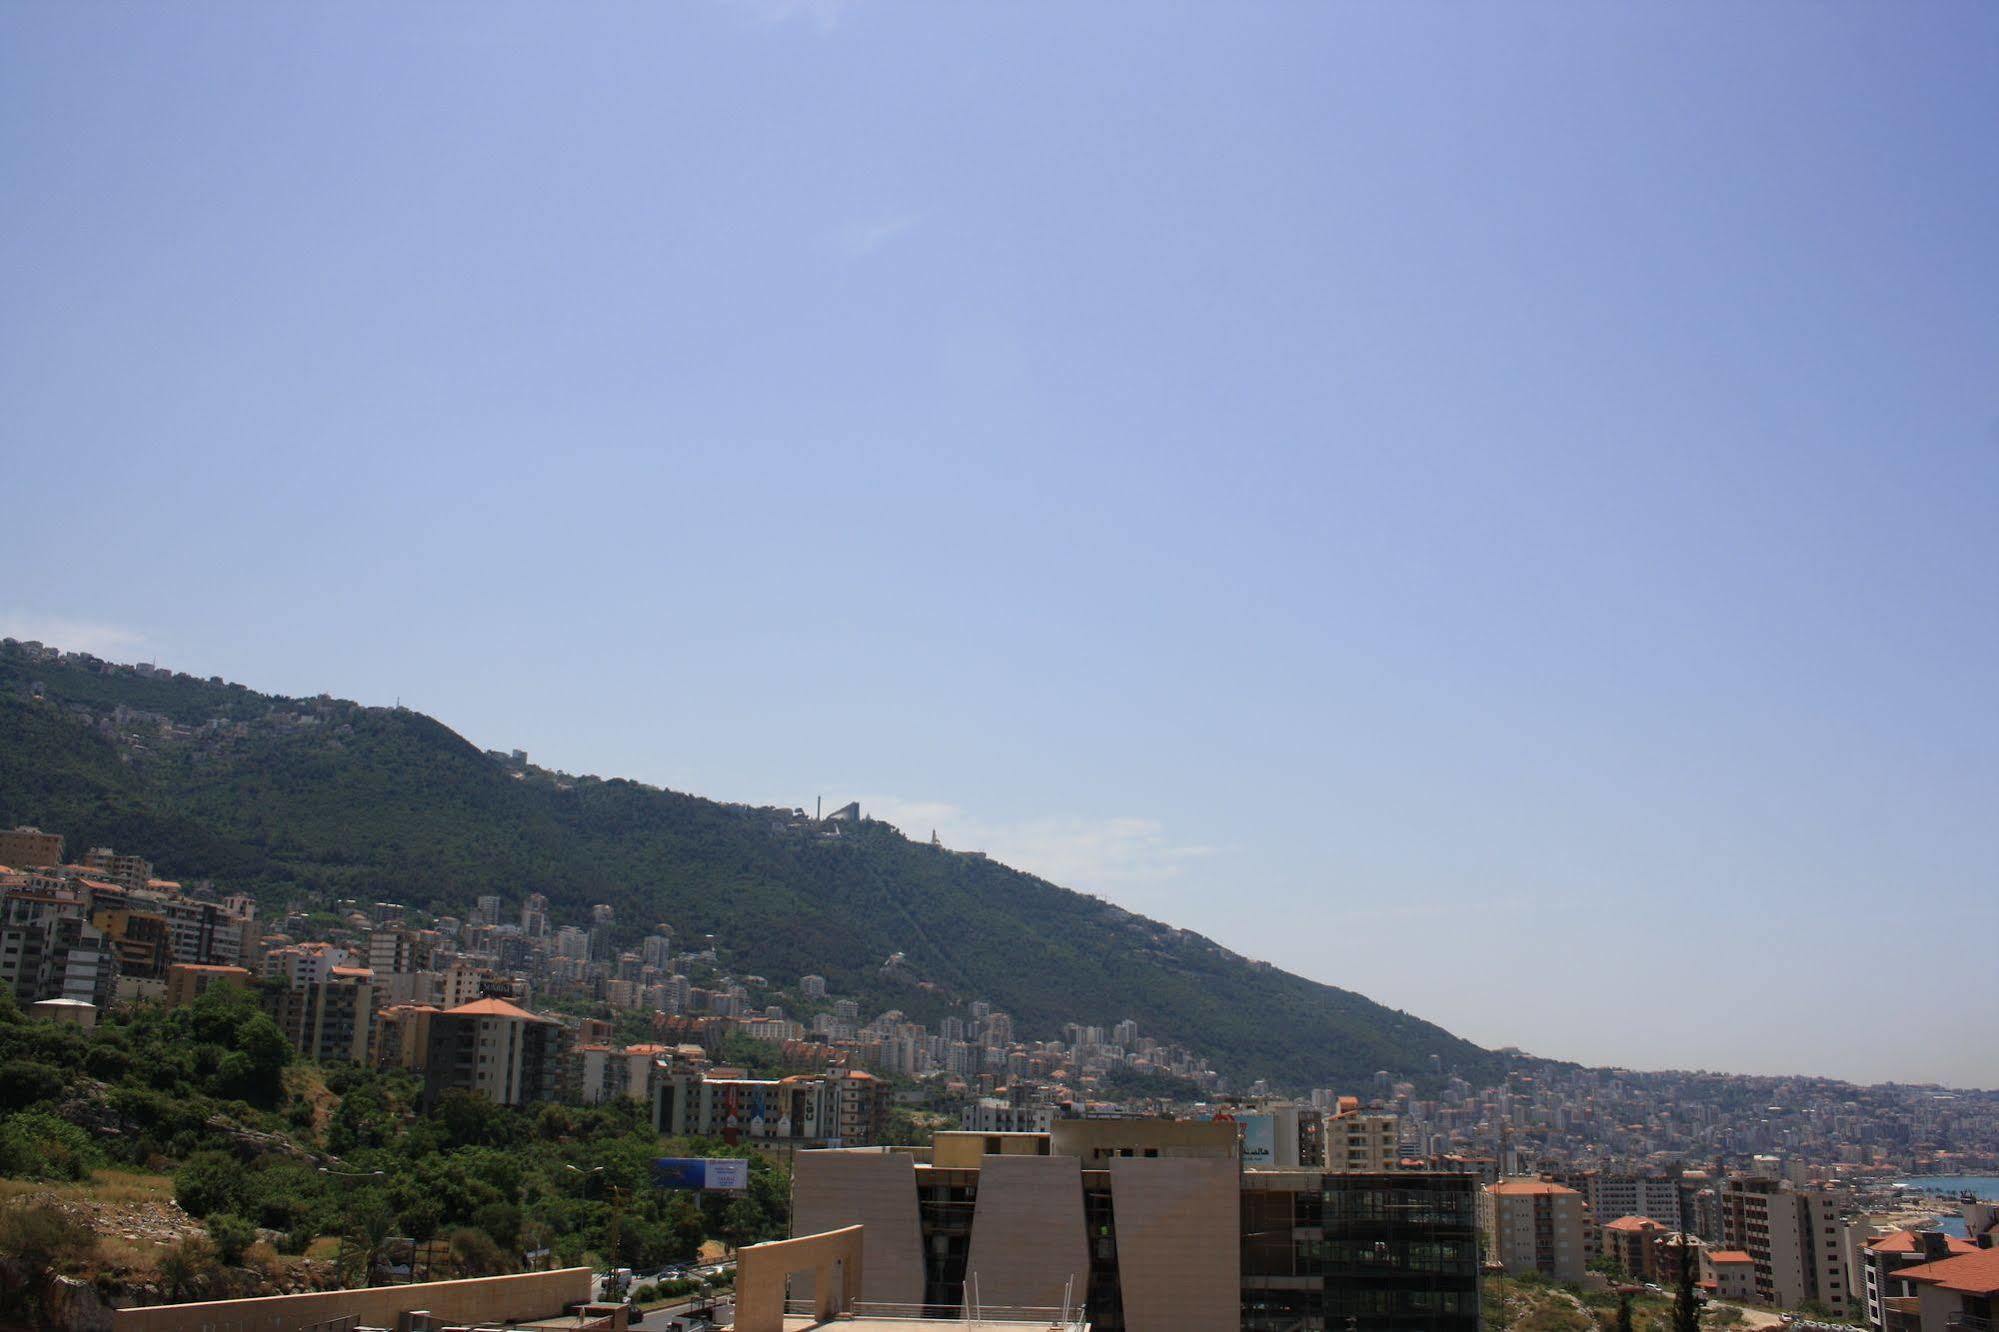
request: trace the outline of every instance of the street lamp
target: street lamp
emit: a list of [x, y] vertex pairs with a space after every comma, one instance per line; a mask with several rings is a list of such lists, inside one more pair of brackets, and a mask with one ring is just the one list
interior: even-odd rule
[[[349, 1171], [335, 1170], [326, 1166], [319, 1166], [317, 1172], [333, 1178], [352, 1179], [381, 1178], [387, 1176], [384, 1170], [363, 1171]], [[347, 1238], [345, 1220], [339, 1237], [339, 1248], [336, 1259], [336, 1273], [343, 1269]], [[367, 1259], [367, 1269], [363, 1274], [363, 1286], [372, 1286], [373, 1266], [372, 1241]]]
[[[606, 1256], [606, 1277], [615, 1273], [621, 1232], [621, 1218], [623, 1189], [615, 1183], [606, 1179], [606, 1184], [612, 1194], [612, 1210], [607, 1247], [609, 1251]], [[565, 1163], [565, 1170], [585, 1177], [583, 1188], [587, 1197], [588, 1177], [603, 1175], [607, 1167], [599, 1166], [584, 1170], [572, 1164]]]

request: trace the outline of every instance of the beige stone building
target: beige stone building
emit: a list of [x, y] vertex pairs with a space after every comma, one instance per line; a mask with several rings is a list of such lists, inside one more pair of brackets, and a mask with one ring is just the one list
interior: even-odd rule
[[1510, 1178], [1486, 1187], [1483, 1200], [1484, 1230], [1491, 1248], [1489, 1256], [1512, 1274], [1537, 1273], [1558, 1281], [1580, 1281], [1587, 1266], [1584, 1195], [1566, 1186], [1537, 1179]]
[[1856, 1308], [1855, 1289], [1848, 1270], [1846, 1233], [1835, 1197], [1820, 1190], [1798, 1189], [1783, 1181], [1760, 1177], [1736, 1177], [1723, 1180], [1720, 1195], [1725, 1246], [1749, 1253], [1755, 1265], [1756, 1302], [1783, 1309], [1794, 1309], [1813, 1300], [1841, 1317]]

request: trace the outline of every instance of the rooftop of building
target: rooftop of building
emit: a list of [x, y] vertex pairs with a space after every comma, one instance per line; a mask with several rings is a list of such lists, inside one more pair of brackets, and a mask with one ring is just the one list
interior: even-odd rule
[[475, 1016], [515, 1018], [531, 1022], [554, 1024], [555, 1019], [530, 1012], [504, 1000], [489, 997], [471, 1002], [445, 1011], [445, 1016]]
[[1747, 1251], [1726, 1249], [1710, 1251], [1709, 1261], [1717, 1265], [1738, 1264], [1753, 1264], [1754, 1259]]
[[1628, 1215], [1604, 1224], [1604, 1229], [1625, 1232], [1642, 1232], [1667, 1229], [1663, 1224], [1649, 1217], [1634, 1215]]
[[[1886, 1254], [1914, 1253], [1919, 1251], [1920, 1245], [1917, 1233], [1909, 1230], [1898, 1230], [1874, 1240], [1865, 1247], [1871, 1252]], [[1953, 1236], [1944, 1236], [1947, 1249], [1951, 1255], [1975, 1252], [1979, 1247], [1969, 1239]]]
[[1959, 1254], [1940, 1260], [1903, 1269], [1893, 1274], [1894, 1279], [1935, 1285], [1941, 1289], [1977, 1297], [1990, 1297], [1999, 1293], [1999, 1248], [1974, 1249], [1970, 1252]]
[[1508, 1179], [1489, 1186], [1487, 1191], [1496, 1196], [1519, 1197], [1530, 1196], [1566, 1196], [1581, 1197], [1576, 1190], [1549, 1181], [1521, 1179]]

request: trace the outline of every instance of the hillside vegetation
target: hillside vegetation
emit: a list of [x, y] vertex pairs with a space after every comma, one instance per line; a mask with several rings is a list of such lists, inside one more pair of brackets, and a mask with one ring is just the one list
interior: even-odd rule
[[925, 1020], [978, 997], [1011, 1012], [1022, 1036], [1053, 1036], [1062, 1022], [1136, 1019], [1147, 1036], [1190, 1044], [1235, 1078], [1267, 1077], [1282, 1087], [1353, 1087], [1379, 1069], [1433, 1084], [1429, 1058], [1478, 1081], [1496, 1073], [1500, 1058], [1411, 1015], [1244, 958], [1208, 940], [999, 864], [914, 842], [880, 821], [843, 825], [839, 836], [791, 811], [730, 805], [636, 783], [517, 768], [420, 713], [335, 700], [274, 698], [233, 685], [68, 658], [61, 662], [0, 645], [0, 820], [63, 832], [74, 849], [101, 844], [149, 855], [162, 874], [252, 891], [268, 904], [324, 892], [463, 914], [477, 894], [545, 892], [562, 920], [581, 920], [592, 902], [610, 902], [630, 935], [666, 920], [684, 935], [716, 934], [731, 966], [780, 979], [817, 971], [839, 992]]

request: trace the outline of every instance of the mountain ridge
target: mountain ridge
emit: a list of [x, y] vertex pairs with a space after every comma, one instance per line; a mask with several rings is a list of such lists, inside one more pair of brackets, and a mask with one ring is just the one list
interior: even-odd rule
[[613, 904], [623, 933], [666, 919], [684, 933], [716, 934], [740, 969], [785, 978], [816, 971], [842, 992], [927, 1020], [980, 997], [1012, 1014], [1023, 1037], [1049, 1038], [1067, 1021], [1107, 1024], [1134, 1017], [1145, 1035], [1193, 1047], [1235, 1081], [1352, 1090], [1378, 1069], [1429, 1086], [1450, 1072], [1487, 1081], [1506, 1060], [1414, 1016], [1243, 956], [1212, 940], [991, 860], [916, 842], [876, 819], [840, 825], [838, 837], [796, 810], [729, 804], [628, 780], [556, 773], [480, 749], [426, 714], [330, 698], [292, 699], [233, 685], [8, 642], [0, 645], [0, 823], [32, 823], [65, 834], [71, 847], [106, 844], [148, 855], [164, 871], [251, 891], [268, 904], [321, 892], [462, 912], [480, 892], [544, 892], [562, 920], [580, 920], [593, 901]]

